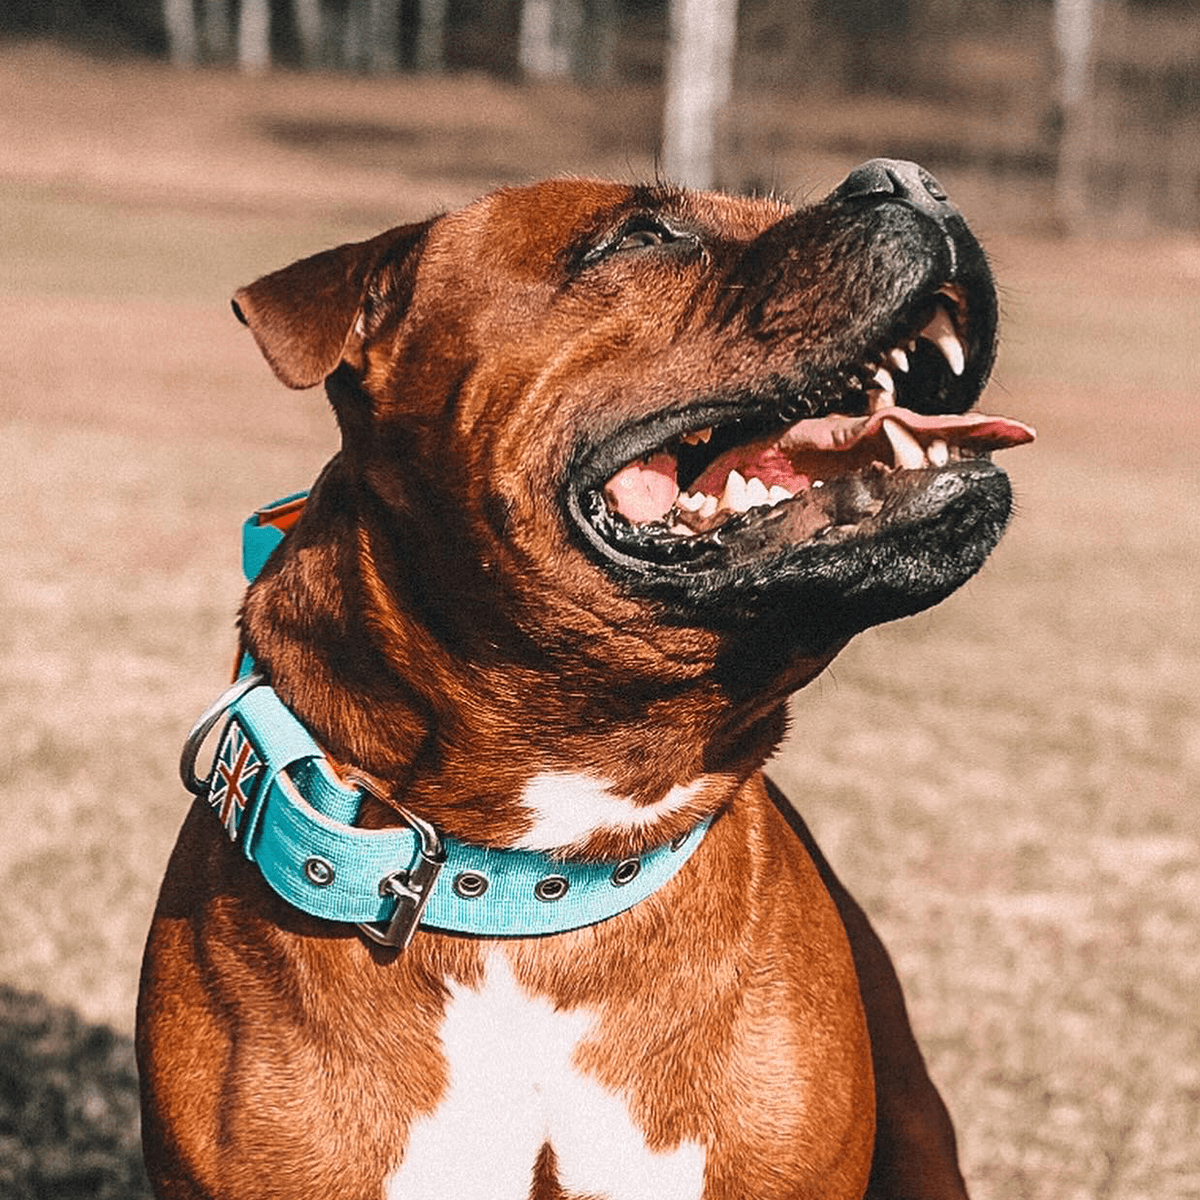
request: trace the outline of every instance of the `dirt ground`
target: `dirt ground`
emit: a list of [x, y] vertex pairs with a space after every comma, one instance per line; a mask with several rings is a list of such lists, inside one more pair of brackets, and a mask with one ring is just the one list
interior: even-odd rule
[[[1129, 243], [1053, 241], [1040, 234], [1038, 187], [939, 172], [989, 246], [1003, 288], [1007, 338], [984, 406], [1038, 425], [1039, 444], [1006, 457], [1021, 507], [1010, 534], [981, 576], [932, 613], [863, 635], [794, 705], [793, 733], [774, 768], [885, 935], [905, 980], [917, 1030], [957, 1120], [965, 1168], [977, 1197], [1142, 1200], [1200, 1197], [1200, 622], [1200, 488], [1194, 394], [1200, 309], [1200, 240], [1175, 236]], [[142, 64], [93, 63], [45, 48], [0, 47], [0, 352], [4, 356], [0, 623], [0, 984], [39, 993], [127, 1051], [140, 950], [161, 871], [186, 803], [174, 770], [182, 734], [226, 678], [238, 592], [238, 523], [257, 504], [307, 485], [335, 444], [324, 398], [278, 387], [225, 303], [238, 284], [321, 247], [465, 201], [493, 184], [567, 171], [636, 178], [653, 174], [654, 95], [519, 88], [478, 78], [376, 81], [176, 73]], [[856, 164], [822, 144], [816, 103], [797, 104], [791, 142], [775, 141], [763, 175], [800, 195], [820, 193]], [[15, 1022], [2, 1035], [29, 1048], [32, 1025]]]

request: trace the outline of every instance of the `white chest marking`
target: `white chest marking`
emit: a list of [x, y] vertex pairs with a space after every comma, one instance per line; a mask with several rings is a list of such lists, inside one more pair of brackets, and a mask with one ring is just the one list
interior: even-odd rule
[[680, 809], [697, 795], [708, 781], [703, 775], [687, 784], [673, 786], [662, 799], [652, 804], [640, 806], [613, 792], [603, 780], [592, 776], [566, 772], [545, 772], [535, 776], [524, 788], [523, 802], [533, 819], [533, 826], [515, 843], [519, 848], [544, 851], [558, 849], [578, 843], [599, 830], [636, 830]]
[[412, 1124], [403, 1162], [384, 1183], [384, 1200], [528, 1200], [535, 1161], [548, 1142], [556, 1155], [558, 1180], [566, 1192], [616, 1200], [698, 1200], [703, 1195], [705, 1152], [699, 1143], [687, 1142], [662, 1153], [648, 1147], [622, 1099], [579, 1071], [574, 1062], [575, 1048], [587, 1037], [595, 1018], [589, 1010], [557, 1011], [547, 999], [527, 994], [516, 980], [502, 951], [489, 957], [485, 982], [479, 990], [452, 986], [441, 1037], [449, 1069], [449, 1088], [437, 1110]]

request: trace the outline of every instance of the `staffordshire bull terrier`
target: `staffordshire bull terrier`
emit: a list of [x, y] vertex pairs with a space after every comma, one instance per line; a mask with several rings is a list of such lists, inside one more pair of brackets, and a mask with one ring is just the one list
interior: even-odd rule
[[[888, 955], [791, 808], [761, 773], [784, 733], [788, 695], [817, 677], [856, 632], [936, 605], [977, 572], [1010, 519], [1010, 485], [989, 452], [1031, 440], [1027, 426], [974, 411], [994, 359], [997, 297], [983, 252], [936, 180], [912, 163], [874, 159], [813, 205], [570, 179], [500, 190], [463, 209], [309, 257], [240, 289], [233, 308], [284, 385], [327, 389], [342, 445], [310, 490], [251, 519], [239, 682], [201, 719], [185, 753], [185, 779], [198, 794], [169, 865], [145, 954], [138, 1023], [146, 1164], [158, 1197], [194, 1200], [801, 1200], [965, 1197], [950, 1120], [921, 1060]], [[209, 778], [195, 778], [198, 742], [225, 719]]]

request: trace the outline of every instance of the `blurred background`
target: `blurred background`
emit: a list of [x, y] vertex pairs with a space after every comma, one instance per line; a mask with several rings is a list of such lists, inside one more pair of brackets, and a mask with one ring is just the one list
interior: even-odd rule
[[227, 307], [237, 286], [312, 251], [466, 202], [491, 187], [559, 173], [677, 179], [813, 199], [870, 156], [916, 158], [940, 177], [989, 250], [1003, 295], [1003, 348], [982, 407], [1036, 424], [1039, 443], [1005, 456], [1020, 511], [984, 573], [935, 611], [861, 636], [793, 705], [793, 732], [772, 767], [892, 947], [932, 1069], [956, 1117], [965, 1170], [977, 1198], [1200, 1198], [1200, 559], [1196, 357], [1200, 320], [1200, 15], [1192, 4], [1125, 0], [510, 0], [6, 0], [0, 12], [0, 498], [0, 1198], [142, 1196], [130, 1034], [140, 952], [159, 880], [187, 801], [174, 771], [182, 736], [228, 675], [240, 589], [238, 523], [256, 505], [308, 485], [337, 442], [324, 397], [280, 388]]

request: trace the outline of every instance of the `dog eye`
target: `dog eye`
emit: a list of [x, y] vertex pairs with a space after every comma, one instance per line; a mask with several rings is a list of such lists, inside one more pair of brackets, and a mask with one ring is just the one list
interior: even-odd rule
[[649, 216], [635, 219], [584, 254], [581, 261], [584, 267], [592, 266], [615, 256], [668, 247], [672, 248], [696, 245], [698, 241], [697, 235], [688, 230], [675, 229]]
[[656, 247], [664, 245], [676, 239], [669, 231], [659, 226], [646, 226], [627, 231], [618, 243], [613, 245], [612, 251], [616, 253]]

